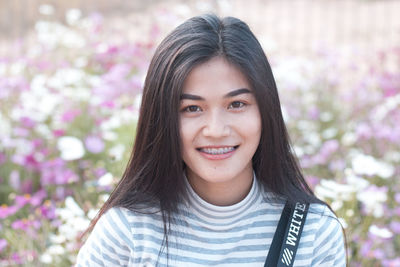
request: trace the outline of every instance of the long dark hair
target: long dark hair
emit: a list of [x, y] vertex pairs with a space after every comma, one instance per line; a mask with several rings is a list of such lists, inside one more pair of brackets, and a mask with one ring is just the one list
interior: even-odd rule
[[257, 178], [268, 190], [293, 202], [298, 201], [323, 203], [316, 198], [304, 179], [295, 157], [292, 152], [288, 134], [284, 123], [278, 94], [271, 68], [261, 46], [247, 25], [239, 19], [231, 17], [220, 19], [216, 16], [208, 14], [191, 18], [172, 31], [159, 45], [151, 61], [144, 86], [136, 138], [131, 156], [122, 178], [90, 226], [89, 231], [93, 228], [99, 217], [112, 207], [120, 206], [136, 211], [141, 211], [144, 204], [158, 207], [163, 217], [165, 237], [173, 214], [177, 209], [178, 204], [186, 195], [183, 170], [185, 166], [182, 160], [179, 127], [179, 107], [183, 84], [189, 72], [196, 66], [217, 56], [225, 58], [228, 62], [238, 67], [247, 78], [255, 93], [262, 121], [262, 131], [259, 145], [253, 157], [253, 167]]

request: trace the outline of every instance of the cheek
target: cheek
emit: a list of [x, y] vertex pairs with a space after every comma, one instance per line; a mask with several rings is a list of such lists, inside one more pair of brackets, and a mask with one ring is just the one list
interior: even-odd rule
[[180, 139], [182, 148], [184, 151], [182, 152], [185, 152], [185, 150], [192, 142], [193, 138], [195, 134], [195, 130], [192, 124], [187, 121], [183, 119], [183, 120], [180, 121]]
[[260, 115], [258, 111], [254, 111], [252, 115], [247, 116], [241, 121], [242, 125], [242, 129], [247, 136], [252, 136], [255, 140], [256, 136], [258, 141], [260, 137], [262, 129], [262, 124]]

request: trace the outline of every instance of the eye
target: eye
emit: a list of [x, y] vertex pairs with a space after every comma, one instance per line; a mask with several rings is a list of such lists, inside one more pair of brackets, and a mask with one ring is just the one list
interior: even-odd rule
[[183, 112], [193, 113], [198, 112], [202, 111], [200, 110], [202, 109], [198, 106], [194, 105], [189, 105], [191, 106], [188, 106], [182, 109]]
[[239, 109], [245, 106], [246, 104], [240, 101], [235, 101], [231, 103], [228, 108], [233, 109]]

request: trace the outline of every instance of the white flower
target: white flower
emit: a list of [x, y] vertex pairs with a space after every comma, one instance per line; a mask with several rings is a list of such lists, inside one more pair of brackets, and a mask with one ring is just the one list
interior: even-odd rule
[[125, 151], [125, 146], [121, 144], [117, 144], [109, 150], [109, 155], [117, 161], [120, 161], [122, 159], [124, 151]]
[[91, 221], [87, 219], [83, 211], [75, 201], [72, 197], [68, 196], [65, 201], [65, 208], [60, 208], [56, 209], [56, 213], [61, 219], [64, 223], [59, 227], [59, 236], [51, 238], [51, 240], [56, 241], [74, 240], [79, 233], [87, 229]]
[[57, 146], [61, 153], [61, 158], [66, 161], [79, 159], [83, 157], [85, 153], [83, 144], [81, 140], [75, 137], [69, 136], [65, 136], [58, 139]]
[[370, 190], [366, 190], [357, 193], [357, 199], [364, 204], [366, 211], [371, 214], [375, 217], [378, 218], [383, 216], [384, 212], [384, 208], [383, 204], [387, 199], [387, 193], [382, 191], [376, 190], [372, 191]]
[[99, 186], [107, 186], [112, 185], [113, 177], [113, 175], [112, 174], [108, 172], [109, 173], [104, 174], [103, 176], [99, 178], [98, 183]]
[[381, 177], [382, 178], [386, 179], [394, 175], [395, 169], [393, 166], [385, 162], [381, 161], [378, 160], [371, 156], [362, 154], [358, 154], [353, 158], [352, 162], [352, 166], [355, 173], [361, 175], [365, 175], [372, 176], [377, 175]]
[[35, 25], [35, 29], [37, 33], [37, 37], [38, 41], [48, 47], [53, 48], [58, 45], [62, 45], [68, 48], [82, 48], [85, 44], [85, 39], [76, 32], [59, 23], [54, 22], [42, 21], [38, 21]]
[[97, 214], [98, 214], [99, 210], [97, 209], [98, 210], [92, 209], [90, 209], [87, 215], [87, 216], [90, 220], [94, 219]]
[[59, 245], [52, 245], [47, 249], [47, 253], [49, 253], [51, 255], [61, 255], [65, 253], [65, 248], [63, 246]]
[[104, 140], [109, 141], [116, 141], [118, 138], [118, 136], [115, 132], [111, 131], [107, 131], [109, 130], [102, 132], [102, 136]]
[[325, 129], [322, 133], [323, 134], [321, 134], [324, 139], [331, 139], [335, 137], [337, 135], [338, 131], [336, 128], [327, 128], [329, 129]]
[[374, 235], [385, 239], [388, 239], [393, 237], [393, 233], [389, 230], [386, 228], [381, 228], [375, 225], [371, 225], [369, 229], [369, 232]]
[[336, 200], [332, 202], [331, 205], [332, 209], [336, 211], [343, 207], [343, 201], [337, 200]]
[[43, 137], [47, 139], [52, 139], [53, 137], [53, 135], [48, 125], [43, 123], [38, 123], [40, 124], [37, 124], [35, 128], [34, 127], [35, 132], [39, 134]]
[[15, 62], [11, 65], [10, 69], [10, 73], [13, 75], [19, 75], [23, 73], [26, 68], [26, 63], [20, 61], [18, 62], [19, 61]]
[[121, 127], [123, 123], [122, 122], [122, 118], [123, 117], [114, 115], [107, 120], [103, 121], [100, 126], [101, 130], [104, 131], [112, 130], [117, 128]]
[[53, 76], [49, 78], [48, 83], [48, 85], [52, 87], [52, 88], [63, 89], [67, 86], [71, 85], [74, 86], [78, 85], [82, 85], [86, 75], [84, 71], [80, 69], [76, 68], [65, 68], [58, 70]]
[[84, 212], [83, 211], [71, 196], [68, 196], [65, 201], [65, 208], [69, 210], [74, 214], [72, 215], [79, 216], [83, 216], [84, 214]]
[[34, 146], [32, 142], [26, 139], [24, 139], [20, 138], [22, 139], [13, 139], [15, 140], [16, 150], [16, 154], [21, 155], [27, 155], [31, 154], [34, 150]]
[[318, 185], [315, 186], [315, 194], [320, 198], [325, 200], [326, 199], [335, 199], [337, 195], [336, 196], [336, 192], [335, 192], [329, 188], [327, 188], [318, 184]]
[[301, 157], [305, 154], [304, 151], [304, 149], [302, 147], [294, 145], [293, 148], [294, 152], [296, 155], [296, 156], [300, 158]]
[[374, 111], [373, 116], [373, 120], [377, 122], [379, 122], [383, 120], [386, 117], [388, 113], [397, 108], [400, 106], [400, 95], [395, 95], [397, 96], [393, 96], [384, 100], [384, 102], [379, 105]]
[[0, 113], [0, 140], [1, 140], [6, 137], [10, 136], [11, 134], [12, 129], [10, 121], [1, 114], [3, 113]]
[[315, 67], [312, 61], [300, 57], [294, 58], [293, 57], [289, 59], [283, 59], [280, 64], [275, 66], [274, 71], [274, 75], [276, 79], [279, 88], [288, 88], [286, 89], [298, 88], [304, 91], [310, 90], [312, 81], [309, 76], [312, 75], [313, 71]]
[[69, 9], [66, 13], [66, 20], [69, 25], [73, 25], [77, 23], [81, 17], [82, 15], [82, 14], [81, 10], [77, 9]]
[[321, 179], [320, 184], [315, 188], [316, 193], [322, 194], [321, 197], [326, 197], [338, 200], [348, 200], [351, 196], [351, 194], [355, 192], [355, 188], [351, 185], [338, 183], [332, 180]]
[[317, 132], [313, 131], [304, 131], [304, 139], [310, 146], [306, 152], [311, 154], [312, 153], [311, 149], [314, 151], [321, 146], [322, 141], [320, 136]]
[[350, 217], [354, 216], [354, 210], [350, 209], [349, 208], [346, 212], [346, 216]]
[[385, 158], [385, 160], [395, 162], [400, 162], [400, 152], [396, 151], [389, 151], [387, 152], [386, 152], [384, 156]]
[[63, 100], [61, 96], [50, 92], [46, 87], [47, 77], [44, 75], [36, 75], [32, 80], [30, 84], [31, 90], [21, 92], [20, 97], [20, 102], [24, 104], [21, 106], [17, 105], [13, 107], [10, 113], [10, 117], [15, 121], [19, 121], [21, 117], [28, 117], [38, 122], [42, 122], [46, 120], [48, 116], [53, 115], [55, 110], [60, 104]]
[[65, 236], [52, 234], [49, 237], [49, 238], [51, 242], [51, 243], [60, 244], [65, 242], [66, 240]]
[[100, 198], [104, 203], [109, 199], [110, 195], [108, 194], [102, 194], [100, 197]]
[[346, 170], [345, 168], [346, 180], [348, 184], [354, 187], [354, 190], [355, 192], [360, 191], [368, 187], [370, 184], [368, 181], [363, 178], [356, 175], [355, 175], [351, 169], [347, 168]]
[[43, 263], [47, 264], [51, 264], [53, 261], [53, 260], [52, 256], [47, 253], [45, 253], [40, 256], [40, 261]]
[[332, 120], [333, 118], [333, 114], [329, 112], [325, 111], [327, 112], [323, 112], [320, 114], [320, 118], [323, 122], [327, 122]]
[[350, 146], [354, 144], [357, 140], [357, 137], [355, 133], [351, 132], [347, 132], [342, 136], [341, 141], [343, 145]]

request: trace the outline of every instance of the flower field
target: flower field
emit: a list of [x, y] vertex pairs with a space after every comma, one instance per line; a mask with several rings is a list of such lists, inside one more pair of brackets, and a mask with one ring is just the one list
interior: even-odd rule
[[[72, 266], [81, 243], [78, 238], [107, 198], [124, 169], [132, 146], [140, 101], [140, 94], [149, 61], [156, 45], [152, 41], [157, 31], [152, 31], [140, 42], [132, 42], [125, 39], [123, 33], [110, 33], [105, 30], [103, 16], [96, 14], [83, 18], [71, 12], [67, 25], [41, 20], [35, 24], [34, 42], [18, 57], [0, 57], [0, 266]], [[392, 47], [382, 51], [364, 51], [349, 47], [345, 49], [321, 48], [308, 57], [269, 56], [280, 93], [285, 117], [296, 153], [306, 176], [318, 196], [328, 202], [337, 213], [346, 231], [350, 266], [400, 266], [400, 47]]]

